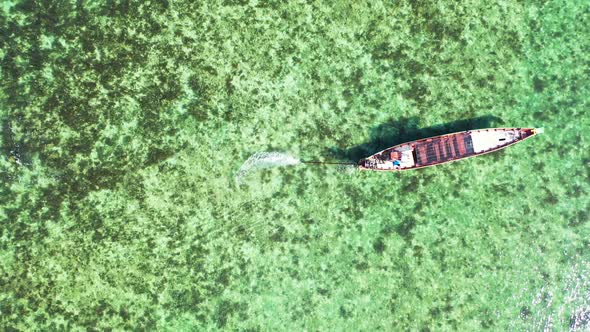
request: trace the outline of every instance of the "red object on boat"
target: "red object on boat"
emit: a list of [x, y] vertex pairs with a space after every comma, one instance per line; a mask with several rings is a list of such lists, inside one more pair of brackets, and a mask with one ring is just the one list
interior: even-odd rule
[[481, 155], [502, 149], [536, 135], [542, 131], [534, 128], [487, 128], [489, 129], [470, 130], [421, 139], [400, 144], [381, 151], [359, 161], [358, 165], [361, 170], [390, 171], [398, 171], [415, 169], [432, 166]]

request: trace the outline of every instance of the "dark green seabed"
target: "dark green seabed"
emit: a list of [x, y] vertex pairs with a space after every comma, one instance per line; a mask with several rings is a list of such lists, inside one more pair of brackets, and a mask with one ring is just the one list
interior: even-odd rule
[[[369, 331], [584, 330], [590, 326], [590, 2], [584, 0], [548, 1], [376, 1], [296, 2], [260, 1], [11, 1], [0, 5], [0, 141], [0, 330], [114, 330]], [[497, 153], [421, 170], [401, 173], [343, 172], [334, 167], [300, 165], [256, 171], [237, 183], [233, 177], [251, 153], [278, 150], [303, 159], [351, 161], [406, 140], [479, 127], [544, 127], [546, 133]]]

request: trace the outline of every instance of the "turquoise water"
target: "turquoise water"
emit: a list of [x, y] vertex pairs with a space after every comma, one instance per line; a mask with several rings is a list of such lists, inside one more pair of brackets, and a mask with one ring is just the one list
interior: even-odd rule
[[[0, 170], [0, 327], [4, 330], [160, 329], [165, 330], [508, 330], [585, 330], [590, 325], [589, 244], [590, 141], [589, 90], [589, 5], [587, 1], [506, 2], [457, 4], [448, 2], [292, 2], [232, 1], [132, 3], [124, 2], [21, 2], [2, 4], [0, 116], [2, 123]], [[421, 170], [388, 174], [297, 163], [312, 160], [354, 162], [388, 146], [438, 134], [485, 127], [545, 127], [545, 133], [497, 153]], [[261, 164], [247, 163], [252, 154], [282, 153]]]

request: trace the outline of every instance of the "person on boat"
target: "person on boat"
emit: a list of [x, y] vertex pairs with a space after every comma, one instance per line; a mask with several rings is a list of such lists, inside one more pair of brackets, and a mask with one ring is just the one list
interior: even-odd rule
[[400, 160], [397, 160], [397, 159], [393, 161], [393, 165], [395, 169], [397, 169], [401, 168], [401, 164]]

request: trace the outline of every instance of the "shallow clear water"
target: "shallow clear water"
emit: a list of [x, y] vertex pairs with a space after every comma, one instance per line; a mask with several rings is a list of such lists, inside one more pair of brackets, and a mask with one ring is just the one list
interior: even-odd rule
[[[443, 331], [588, 329], [590, 208], [589, 21], [588, 1], [548, 1], [543, 4], [508, 1], [496, 4], [340, 2], [275, 4], [261, 1], [114, 3], [25, 2], [2, 5], [0, 119], [2, 123], [0, 173], [0, 330], [160, 329], [165, 330], [402, 330]], [[487, 127], [545, 127], [545, 133], [496, 153], [412, 172], [392, 173], [357, 172], [346, 166], [296, 164], [298, 159], [353, 162], [398, 143], [450, 132]]]

